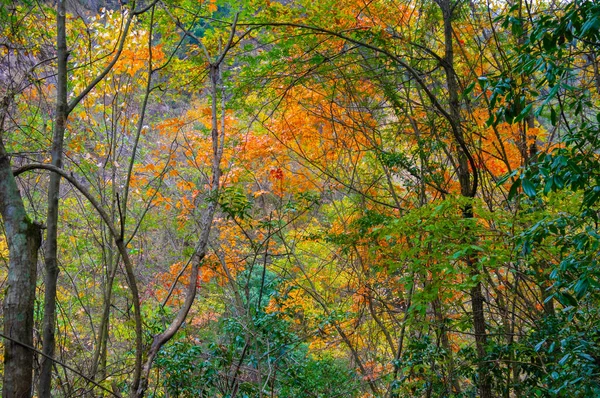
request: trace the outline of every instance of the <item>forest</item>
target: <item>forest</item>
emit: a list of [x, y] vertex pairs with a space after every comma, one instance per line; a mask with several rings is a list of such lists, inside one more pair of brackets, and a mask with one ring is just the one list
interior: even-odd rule
[[1, 385], [3, 398], [46, 397], [408, 398], [600, 397], [600, 1], [589, 0], [0, 0], [0, 215]]

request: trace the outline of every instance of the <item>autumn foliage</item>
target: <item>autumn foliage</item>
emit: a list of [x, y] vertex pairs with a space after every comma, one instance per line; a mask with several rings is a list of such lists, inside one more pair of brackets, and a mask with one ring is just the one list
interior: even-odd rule
[[[113, 4], [98, 9], [67, 1], [63, 28], [60, 10], [53, 2], [0, 2], [0, 205], [3, 233], [0, 237], [0, 270], [5, 328], [12, 324], [16, 279], [37, 274], [31, 303], [21, 302], [32, 322], [23, 350], [33, 364], [21, 371], [34, 381], [22, 389], [31, 396], [276, 397], [590, 397], [600, 394], [600, 370], [598, 272], [600, 179], [598, 175], [600, 69], [596, 45], [600, 39], [599, 6], [593, 1], [558, 2], [371, 1], [168, 0]], [[48, 326], [49, 259], [54, 241], [58, 266], [54, 325]], [[16, 334], [3, 330], [3, 366], [13, 373]], [[32, 227], [44, 238], [28, 264], [23, 264], [23, 236], [33, 240]], [[58, 187], [58, 222], [54, 238], [43, 223], [51, 212], [52, 186]], [[48, 351], [48, 331], [54, 331], [53, 350]], [[55, 44], [63, 31], [67, 50]], [[66, 108], [60, 108], [60, 95], [67, 96]], [[62, 176], [58, 186], [50, 176]], [[13, 225], [30, 225], [28, 232]]]

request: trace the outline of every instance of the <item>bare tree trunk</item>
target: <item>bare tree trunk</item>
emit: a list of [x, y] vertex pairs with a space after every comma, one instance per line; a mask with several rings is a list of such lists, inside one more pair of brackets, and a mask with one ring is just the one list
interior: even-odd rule
[[[103, 380], [106, 372], [107, 347], [110, 324], [110, 308], [112, 300], [112, 295], [113, 285], [120, 258], [116, 249], [113, 238], [105, 224], [101, 224], [101, 234], [103, 242], [103, 261], [105, 265], [105, 279], [102, 315], [100, 321], [98, 336], [92, 359], [92, 364], [89, 376], [93, 379]], [[117, 192], [113, 187], [110, 192], [110, 215], [113, 223], [115, 223], [117, 218], [117, 207], [119, 204], [119, 200]], [[111, 153], [116, 162], [117, 144], [116, 129], [113, 129]], [[111, 177], [112, 181], [117, 181], [117, 169], [115, 162], [111, 162]], [[147, 90], [143, 101], [146, 102], [149, 94]], [[127, 195], [129, 184], [128, 182], [125, 189], [125, 195]], [[135, 162], [135, 153], [131, 157], [131, 162]], [[136, 139], [136, 143], [139, 139], [139, 130]], [[140, 119], [143, 119], [143, 115], [140, 115]], [[145, 110], [146, 109], [142, 109], [142, 114]], [[151, 79], [150, 75], [147, 79]]]
[[[43, 398], [51, 397], [52, 362], [49, 358], [54, 357], [55, 345], [56, 295], [59, 270], [58, 266], [57, 251], [59, 196], [61, 176], [52, 172], [48, 190], [46, 248], [44, 281], [45, 285], [43, 329], [43, 345], [42, 350], [45, 355], [42, 360], [39, 384], [39, 396]], [[57, 56], [58, 60], [56, 113], [54, 119], [54, 129], [52, 149], [51, 153], [52, 159], [52, 165], [62, 169], [63, 159], [63, 145], [66, 122], [68, 114], [67, 91], [67, 69], [66, 16], [65, 0], [59, 0], [57, 12]]]
[[[221, 163], [223, 152], [225, 125], [225, 95], [222, 80], [221, 65], [227, 53], [231, 49], [236, 28], [238, 14], [236, 14], [233, 23], [229, 39], [225, 47], [221, 49], [216, 61], [212, 61], [207, 50], [199, 39], [200, 45], [204, 51], [209, 65], [209, 74], [211, 98], [211, 115], [212, 123], [211, 136], [213, 153], [212, 154], [212, 165], [209, 197], [212, 197], [202, 215], [200, 237], [196, 246], [192, 261], [192, 271], [188, 283], [185, 300], [176, 317], [162, 333], [155, 335], [141, 372], [141, 377], [138, 385], [132, 392], [132, 397], [141, 398], [145, 395], [153, 362], [160, 349], [175, 335], [185, 320], [194, 301], [197, 291], [197, 281], [199, 273], [199, 268], [206, 255], [210, 233], [217, 205], [216, 200], [220, 191]], [[219, 113], [218, 108], [219, 86], [221, 86], [221, 127], [219, 132]], [[185, 31], [187, 35], [194, 37], [192, 33]]]
[[[461, 126], [459, 87], [458, 81], [454, 69], [453, 34], [452, 19], [455, 11], [459, 5], [459, 1], [445, 0], [436, 0], [443, 14], [445, 51], [442, 63], [446, 76], [450, 107], [448, 120], [452, 127], [458, 148], [458, 162], [457, 173], [461, 189], [461, 196], [468, 198], [474, 198], [477, 191], [477, 172], [474, 160], [466, 144], [463, 130]], [[487, 334], [484, 311], [484, 300], [481, 283], [479, 282], [470, 290], [473, 322], [475, 335], [476, 349], [479, 362], [478, 369], [478, 379], [477, 384], [481, 398], [492, 398], [492, 392], [490, 376], [483, 361], [486, 355]], [[478, 275], [476, 260], [472, 255], [468, 255], [466, 260], [470, 273], [474, 276]], [[472, 204], [468, 202], [463, 209], [463, 219], [473, 219], [473, 211]], [[467, 240], [475, 240], [476, 236], [469, 236], [469, 230], [465, 234]]]
[[[154, 337], [153, 342], [148, 352], [146, 360], [143, 367], [139, 386], [132, 396], [139, 398], [143, 397], [148, 386], [149, 375], [154, 359], [160, 350], [175, 334], [179, 329], [185, 320], [194, 301], [197, 291], [197, 281], [199, 273], [199, 268], [206, 254], [210, 232], [216, 207], [214, 198], [207, 206], [203, 214], [201, 225], [201, 235], [196, 248], [191, 265], [192, 269], [188, 282], [185, 300], [176, 317], [164, 331]], [[212, 92], [213, 96], [213, 130], [212, 135], [213, 141], [214, 152], [211, 190], [215, 198], [219, 188], [221, 149], [219, 143], [219, 135], [217, 127], [216, 108], [216, 98], [217, 68], [211, 65], [211, 69], [210, 78], [212, 82], [213, 88]]]
[[112, 300], [112, 290], [117, 268], [118, 268], [119, 256], [112, 253], [117, 250], [112, 242], [112, 237], [108, 237], [105, 244], [108, 245], [106, 267], [106, 280], [104, 288], [104, 298], [103, 307], [98, 334], [97, 342], [92, 359], [92, 365], [90, 374], [90, 378], [102, 380], [105, 376], [106, 368], [106, 362], [109, 330], [110, 326], [110, 307]]
[[33, 337], [34, 305], [37, 270], [37, 261], [38, 251], [41, 244], [41, 229], [39, 225], [31, 221], [27, 216], [24, 204], [11, 168], [10, 159], [2, 141], [4, 133], [4, 124], [11, 100], [7, 95], [2, 101], [0, 112], [0, 210], [4, 223], [9, 252], [8, 286], [3, 306], [4, 314], [4, 334], [13, 340], [5, 340], [4, 353], [3, 398], [31, 397], [32, 383], [33, 352], [25, 346], [17, 343], [17, 341], [29, 346], [33, 346]]

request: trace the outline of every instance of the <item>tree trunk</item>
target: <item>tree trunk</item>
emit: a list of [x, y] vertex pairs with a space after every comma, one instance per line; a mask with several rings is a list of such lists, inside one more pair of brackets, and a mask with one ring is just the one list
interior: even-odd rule
[[118, 268], [119, 256], [112, 253], [117, 251], [109, 237], [104, 241], [108, 248], [106, 255], [106, 284], [104, 288], [104, 300], [97, 341], [92, 360], [92, 366], [89, 378], [102, 380], [106, 375], [106, 366], [108, 339], [110, 324], [110, 308], [112, 300], [112, 290], [116, 272]]
[[[196, 246], [191, 266], [192, 270], [185, 295], [185, 300], [176, 317], [162, 333], [155, 335], [142, 369], [139, 385], [134, 388], [131, 395], [134, 398], [143, 398], [148, 387], [149, 378], [154, 359], [160, 350], [176, 333], [180, 329], [190, 310], [197, 293], [197, 282], [199, 274], [199, 269], [206, 254], [213, 220], [217, 205], [214, 200], [209, 202], [202, 215], [200, 238]], [[219, 63], [209, 64], [209, 77], [211, 85], [212, 102], [211, 111], [212, 126], [211, 137], [213, 146], [210, 197], [216, 198], [219, 194], [221, 173], [220, 166], [223, 151], [224, 119], [219, 133], [217, 102], [218, 93], [217, 89], [221, 81], [220, 67]], [[224, 117], [224, 95], [221, 101], [223, 101], [222, 117]], [[235, 22], [232, 31], [232, 38], [235, 30]]]
[[37, 257], [39, 248], [41, 244], [41, 227], [29, 219], [14, 176], [12, 172], [9, 156], [4, 147], [2, 140], [4, 124], [11, 100], [6, 96], [2, 102], [2, 108], [0, 112], [0, 212], [3, 219], [9, 251], [9, 264], [7, 290], [3, 305], [4, 315], [4, 335], [10, 338], [5, 340], [4, 353], [3, 398], [31, 397], [32, 384], [33, 352], [19, 343], [33, 346], [33, 337], [34, 305], [37, 270]]
[[[477, 172], [475, 162], [467, 146], [461, 124], [459, 85], [454, 69], [453, 37], [452, 18], [459, 4], [450, 0], [436, 0], [442, 12], [444, 27], [444, 37], [445, 51], [442, 64], [446, 75], [449, 98], [449, 116], [448, 121], [451, 125], [457, 147], [458, 162], [457, 173], [461, 189], [461, 196], [468, 198], [474, 198], [477, 191]], [[483, 361], [486, 355], [487, 334], [484, 311], [484, 300], [481, 283], [479, 282], [470, 290], [472, 309], [473, 325], [475, 334], [476, 350], [479, 362], [477, 384], [481, 398], [492, 398], [491, 379]], [[472, 276], [478, 276], [476, 259], [470, 254], [465, 261]], [[473, 219], [473, 211], [472, 204], [468, 202], [463, 209], [463, 219]], [[476, 238], [467, 230], [464, 237], [469, 243], [473, 243]]]
[[[7, 238], [10, 252], [9, 259], [8, 287], [4, 303], [4, 334], [15, 341], [5, 340], [3, 394], [4, 398], [31, 396], [33, 361], [33, 352], [28, 348], [22, 346], [18, 342], [33, 346], [33, 320], [37, 265], [37, 256], [41, 241], [41, 233], [40, 226], [30, 221], [27, 217], [21, 202], [21, 206], [1, 206], [7, 233]], [[22, 201], [18, 191], [6, 192], [4, 180], [1, 189], [2, 201], [15, 202]], [[2, 156], [0, 168], [0, 178], [4, 179], [6, 175], [6, 157]]]
[[[57, 254], [58, 217], [60, 182], [61, 176], [55, 173], [51, 173], [48, 191], [48, 202], [45, 267], [44, 281], [45, 285], [43, 331], [43, 346], [42, 350], [45, 355], [42, 360], [39, 385], [39, 396], [43, 398], [51, 397], [52, 360], [47, 357], [54, 357], [55, 345], [56, 295], [59, 270]], [[59, 0], [57, 8], [57, 53], [58, 63], [56, 112], [54, 122], [54, 129], [52, 151], [52, 165], [62, 169], [63, 157], [63, 145], [66, 122], [68, 114], [67, 91], [67, 54], [65, 19], [66, 10], [65, 5], [65, 0]]]

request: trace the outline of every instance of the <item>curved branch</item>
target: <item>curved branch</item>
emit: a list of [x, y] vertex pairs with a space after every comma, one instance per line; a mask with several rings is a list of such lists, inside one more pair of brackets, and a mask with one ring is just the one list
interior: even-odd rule
[[135, 12], [135, 1], [133, 4], [133, 9], [129, 14], [119, 40], [117, 50], [113, 58], [110, 62], [96, 77], [91, 83], [87, 86], [74, 98], [69, 102], [68, 107], [67, 114], [70, 114], [73, 110], [84, 97], [98, 84], [107, 76], [119, 59], [122, 53], [129, 29], [134, 17], [143, 13], [154, 7], [158, 0], [155, 0], [147, 6]]
[[119, 236], [110, 217], [93, 195], [80, 183], [76, 180], [74, 176], [63, 169], [50, 164], [36, 163], [32, 163], [13, 170], [13, 175], [16, 177], [28, 171], [39, 170], [45, 170], [53, 172], [59, 175], [69, 182], [73, 186], [82, 194], [85, 196], [101, 217], [106, 224], [115, 239]]
[[324, 28], [296, 23], [286, 22], [267, 22], [263, 23], [238, 23], [239, 26], [243, 26], [258, 27], [262, 26], [283, 27], [290, 27], [309, 30], [315, 32], [332, 36], [348, 42], [371, 50], [388, 57], [407, 71], [415, 80], [425, 93], [432, 104], [450, 124], [453, 136], [456, 141], [467, 158], [474, 175], [469, 197], [474, 197], [477, 190], [478, 182], [478, 175], [476, 171], [476, 163], [463, 137], [459, 126], [452, 116], [449, 111], [444, 108], [422, 78], [421, 74], [400, 57], [385, 49], [353, 38], [341, 33]]
[[[82, 184], [77, 181], [73, 175], [60, 168], [50, 164], [32, 163], [14, 170], [12, 174], [16, 177], [25, 172], [35, 170], [47, 170], [56, 173], [65, 179], [83, 195], [90, 203], [98, 213], [107, 226], [113, 238], [124, 263], [128, 284], [132, 294], [134, 311], [136, 338], [136, 368], [141, 367], [142, 349], [142, 329], [140, 299], [135, 276], [133, 269], [133, 265], [125, 244], [119, 233], [108, 214], [96, 199]], [[140, 369], [135, 368], [133, 386], [138, 387], [140, 375]]]

